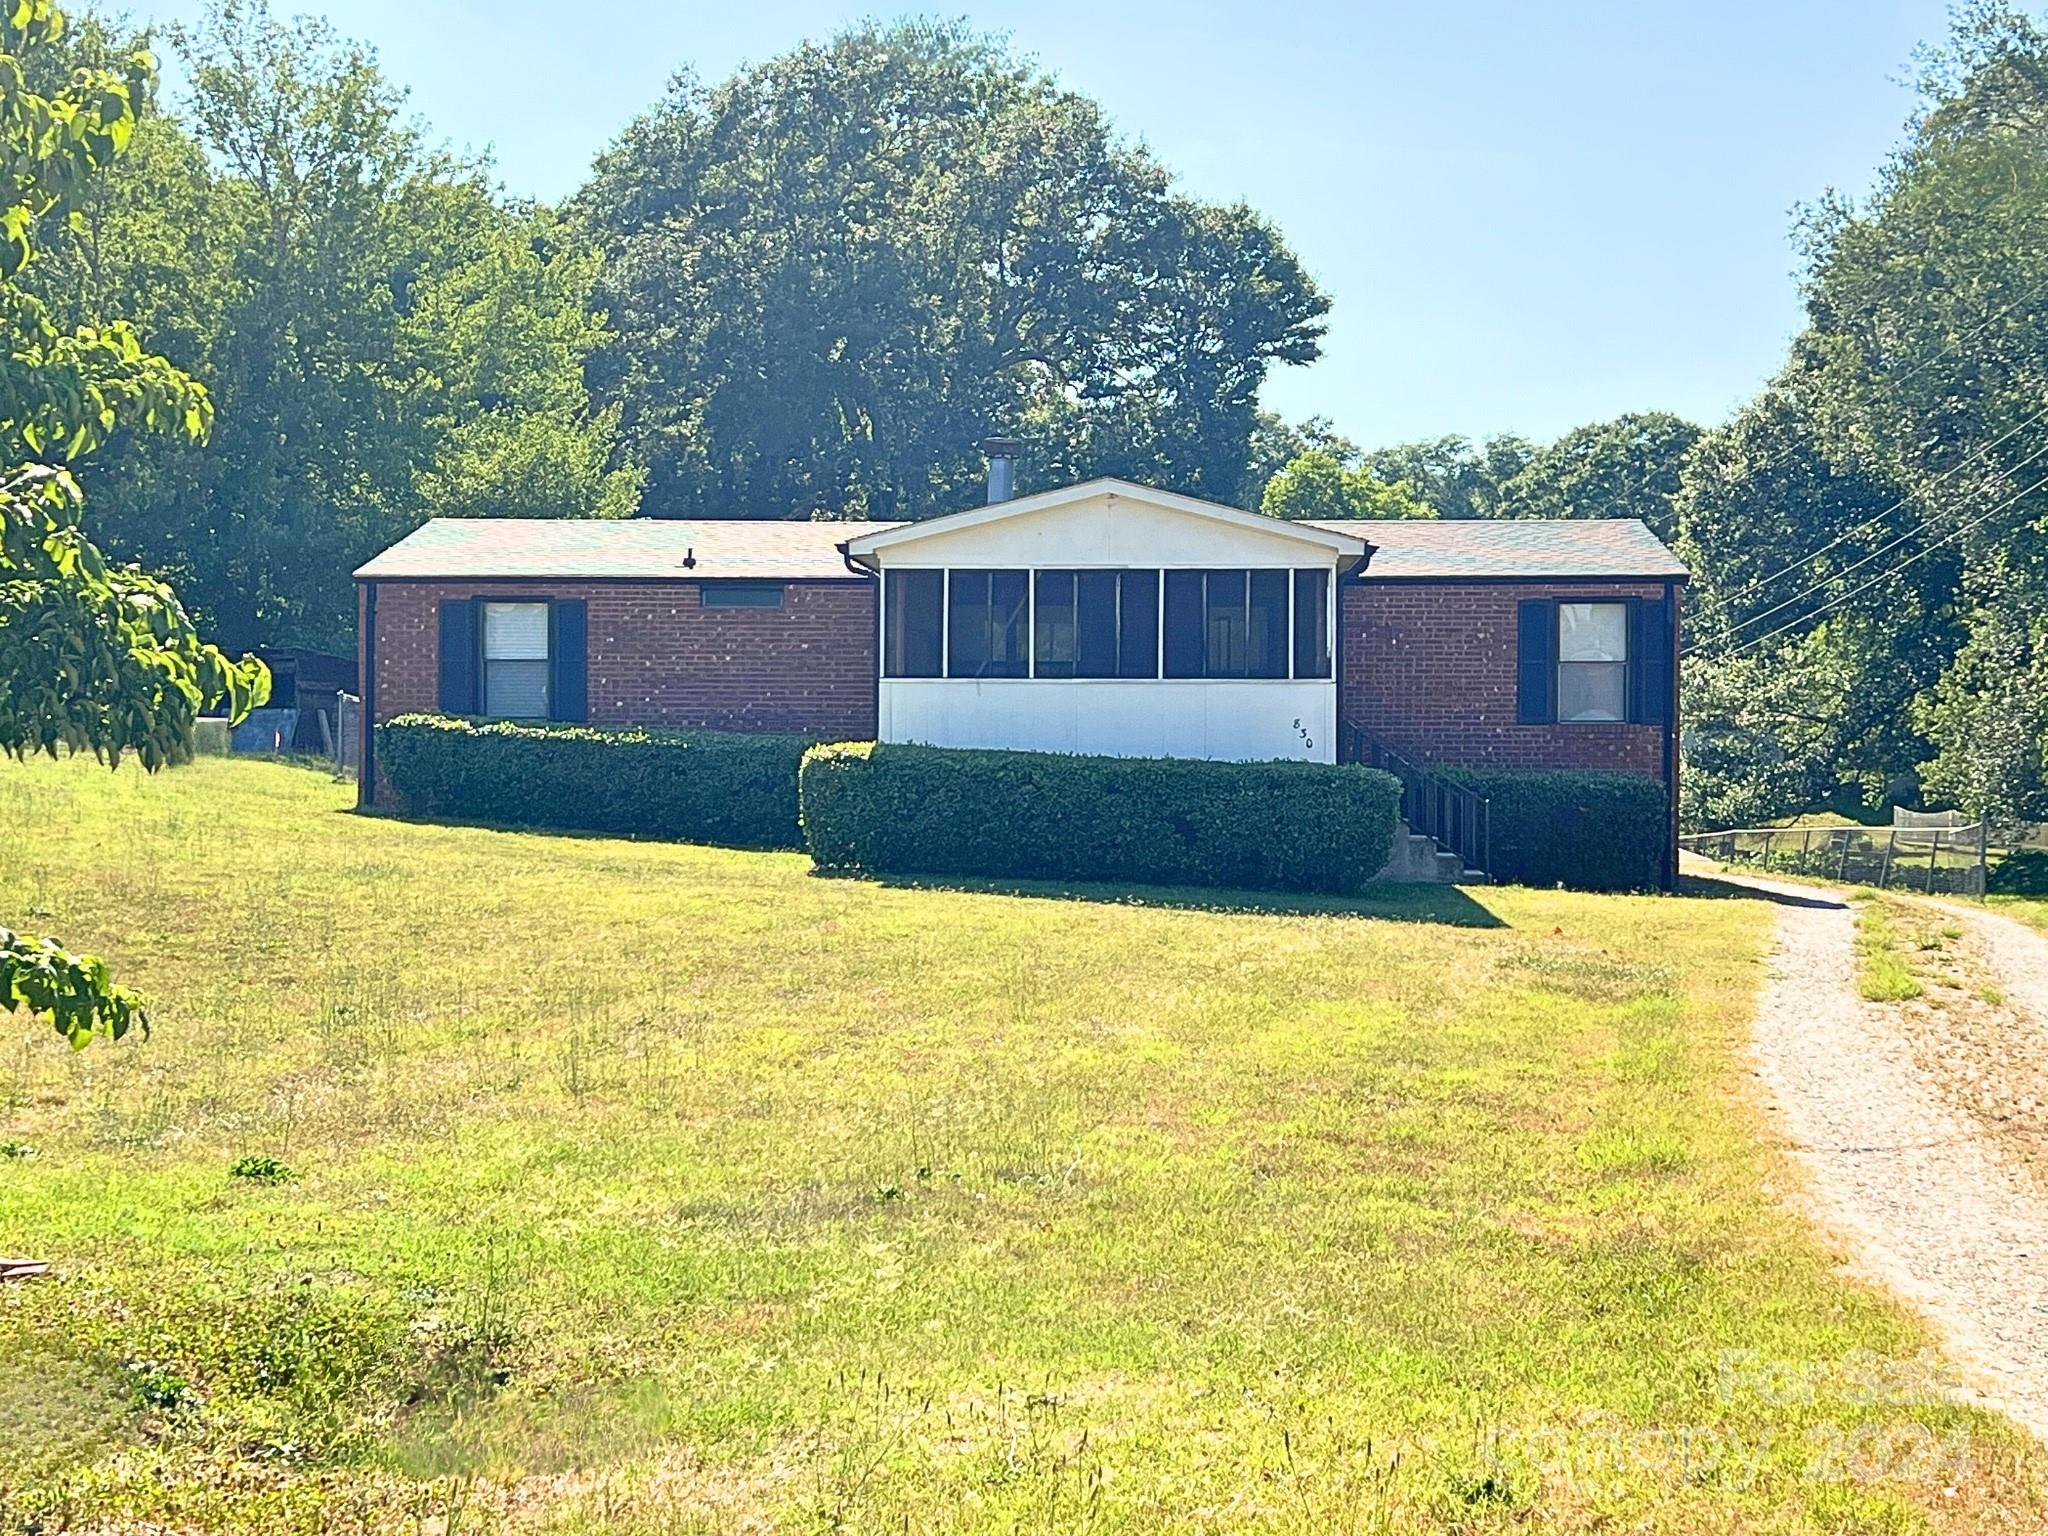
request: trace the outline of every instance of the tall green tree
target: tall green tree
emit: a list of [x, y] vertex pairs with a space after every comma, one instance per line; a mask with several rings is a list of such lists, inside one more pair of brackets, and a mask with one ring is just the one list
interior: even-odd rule
[[[0, 750], [18, 759], [31, 752], [90, 751], [112, 764], [132, 750], [151, 769], [187, 756], [198, 711], [221, 703], [237, 718], [268, 693], [268, 673], [253, 659], [236, 664], [202, 640], [170, 587], [139, 572], [112, 568], [82, 529], [77, 484], [61, 467], [31, 463], [0, 471]], [[132, 138], [154, 75], [151, 57], [137, 50], [110, 67], [77, 68], [57, 87], [45, 88], [47, 56], [64, 46], [65, 16], [46, 0], [17, 0], [0, 18], [0, 314], [7, 318], [8, 352], [0, 360], [0, 438], [22, 452], [81, 455], [123, 427], [203, 436], [212, 417], [209, 396], [193, 379], [144, 348], [134, 328], [122, 319], [91, 327], [66, 327], [21, 283], [50, 229], [65, 227]], [[147, 1019], [136, 997], [114, 984], [103, 961], [69, 953], [54, 941], [0, 928], [0, 1009], [41, 1014], [79, 1046], [101, 1031], [117, 1038]]]
[[1367, 469], [1348, 467], [1334, 454], [1313, 449], [1295, 458], [1265, 485], [1260, 509], [1269, 516], [1290, 520], [1321, 519], [1405, 519], [1437, 517], [1437, 510], [1420, 499], [1406, 482], [1385, 483]]
[[1503, 490], [1530, 462], [1537, 449], [1528, 439], [1512, 434], [1499, 434], [1477, 443], [1459, 434], [1393, 445], [1362, 454], [1359, 463], [1384, 482], [1409, 484], [1443, 519], [1489, 518], [1503, 516]]
[[1679, 491], [1682, 465], [1700, 435], [1700, 428], [1666, 412], [1633, 413], [1576, 429], [1530, 455], [1528, 461], [1500, 487], [1497, 515], [1512, 517], [1570, 518], [1637, 518], [1667, 541], [1675, 533], [1674, 503]]
[[171, 575], [213, 626], [240, 643], [290, 643], [353, 649], [352, 567], [430, 515], [620, 516], [635, 509], [640, 476], [616, 454], [617, 411], [591, 405], [582, 370], [604, 327], [591, 301], [600, 259], [591, 244], [547, 210], [498, 200], [482, 167], [433, 149], [371, 57], [317, 21], [280, 22], [260, 3], [224, 0], [196, 27], [172, 33], [189, 81], [182, 120], [154, 120], [54, 249], [41, 285], [51, 304], [84, 325], [108, 314], [142, 314], [186, 366], [210, 380], [222, 423], [203, 448], [125, 439], [83, 473], [108, 547]]
[[[2040, 813], [2043, 715], [2026, 704], [2048, 669], [2042, 614], [2048, 614], [2048, 230], [2048, 36], [2024, 14], [1992, 2], [1960, 10], [1948, 44], [1926, 55], [1922, 111], [1866, 204], [1829, 198], [1806, 216], [1808, 323], [1781, 388], [1796, 392], [1798, 445], [1741, 478], [1742, 495], [1716, 495], [1704, 480], [1691, 487], [1680, 518], [1695, 549], [1718, 551], [1724, 569], [1765, 563], [1788, 574], [1759, 591], [1707, 560], [1704, 604], [1692, 631], [1695, 673], [1730, 680], [1742, 670], [1836, 680], [1841, 704], [1860, 706], [1850, 735], [1808, 739], [1810, 779], [1892, 776], [1921, 764], [1928, 795], [1998, 822]], [[1700, 711], [1696, 698], [1687, 745], [1720, 733], [1727, 717]]]
[[1204, 204], [1179, 193], [1147, 153], [1116, 140], [1097, 105], [956, 25], [864, 26], [707, 87], [685, 76], [602, 157], [579, 203], [611, 258], [600, 293], [619, 336], [607, 355], [605, 396], [623, 406], [628, 444], [651, 472], [646, 509], [659, 515], [918, 517], [959, 507], [980, 479], [976, 441], [996, 429], [1024, 437], [1026, 486], [1095, 473], [1127, 474], [1231, 502], [1247, 498], [1259, 388], [1271, 366], [1315, 358], [1327, 304], [1274, 229], [1245, 207]]

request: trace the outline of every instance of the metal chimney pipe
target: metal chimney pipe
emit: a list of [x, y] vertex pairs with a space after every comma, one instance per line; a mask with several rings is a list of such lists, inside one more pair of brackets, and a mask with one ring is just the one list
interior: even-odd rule
[[988, 460], [987, 503], [992, 505], [1012, 499], [1016, 493], [1015, 461], [1022, 445], [1017, 439], [1004, 437], [990, 437], [981, 445]]

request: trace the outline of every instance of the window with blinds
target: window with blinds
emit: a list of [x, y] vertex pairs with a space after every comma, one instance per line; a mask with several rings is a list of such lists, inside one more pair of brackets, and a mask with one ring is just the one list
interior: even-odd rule
[[489, 716], [510, 719], [547, 719], [549, 714], [549, 605], [544, 602], [487, 602], [482, 604], [482, 712]]

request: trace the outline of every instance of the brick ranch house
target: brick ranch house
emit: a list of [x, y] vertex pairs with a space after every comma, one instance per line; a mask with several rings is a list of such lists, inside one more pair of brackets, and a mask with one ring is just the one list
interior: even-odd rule
[[[418, 711], [1036, 750], [1217, 759], [1383, 760], [1388, 750], [1419, 765], [1620, 770], [1658, 777], [1676, 800], [1677, 620], [1685, 569], [1640, 520], [1290, 522], [1118, 480], [1099, 479], [918, 522], [432, 520], [358, 569], [359, 665], [370, 722]], [[359, 795], [366, 806], [390, 798], [365, 731]]]

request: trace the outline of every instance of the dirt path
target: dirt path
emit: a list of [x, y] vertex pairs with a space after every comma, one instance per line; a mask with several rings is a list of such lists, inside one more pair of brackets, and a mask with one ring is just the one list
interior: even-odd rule
[[1880, 1011], [1857, 994], [1853, 916], [1847, 904], [1818, 889], [1722, 873], [1719, 878], [1766, 892], [1779, 900], [1778, 943], [1756, 1021], [1753, 1052], [1779, 1128], [1809, 1179], [1812, 1216], [1847, 1241], [1855, 1267], [1891, 1287], [1927, 1314], [1981, 1398], [2048, 1439], [2048, 1203], [2030, 1177], [1997, 1155], [1992, 1132], [1948, 1105]]
[[2027, 1015], [2038, 1029], [2048, 1034], [2048, 937], [2028, 924], [1995, 911], [1965, 902], [1939, 901], [1934, 903], [1957, 918], [1978, 935], [1989, 967], [2008, 999]]

